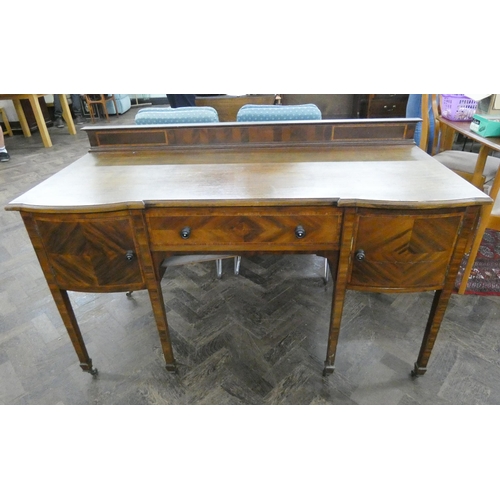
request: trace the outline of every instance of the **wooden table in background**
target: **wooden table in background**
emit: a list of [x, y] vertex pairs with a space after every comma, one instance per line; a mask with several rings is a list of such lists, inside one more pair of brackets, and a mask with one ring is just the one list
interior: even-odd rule
[[[43, 143], [45, 147], [52, 147], [52, 143], [38, 99], [39, 98], [47, 94], [0, 94], [0, 100], [12, 100], [22, 129], [25, 137], [31, 137], [31, 132], [26, 119], [20, 100], [23, 99], [28, 99], [32, 107], [38, 128], [40, 132]], [[66, 94], [59, 94], [64, 119], [68, 127], [69, 133], [76, 136], [76, 129], [74, 124], [69, 106], [67, 101]]]
[[457, 122], [448, 120], [440, 116], [436, 117], [443, 127], [442, 134], [442, 142], [440, 150], [444, 151], [451, 150], [454, 140], [455, 133], [459, 133], [468, 138], [480, 144], [479, 154], [472, 182], [473, 185], [480, 187], [482, 183], [482, 177], [487, 158], [493, 151], [500, 152], [500, 137], [483, 137], [476, 133], [470, 130], [470, 122]]

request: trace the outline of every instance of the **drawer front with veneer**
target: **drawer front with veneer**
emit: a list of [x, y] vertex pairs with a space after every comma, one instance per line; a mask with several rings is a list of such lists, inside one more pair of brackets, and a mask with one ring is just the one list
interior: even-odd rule
[[42, 215], [33, 217], [51, 273], [60, 288], [75, 291], [118, 292], [144, 288], [144, 280], [135, 240], [132, 220], [127, 216], [111, 216], [71, 215]]
[[292, 252], [330, 250], [338, 250], [342, 215], [342, 210], [332, 207], [304, 208], [298, 207], [228, 208], [217, 209], [213, 208], [187, 209], [152, 209], [147, 211], [146, 218], [153, 251], [189, 251], [190, 249], [200, 251], [285, 251]]
[[459, 230], [462, 223], [462, 213], [439, 215], [363, 215], [358, 218], [357, 236], [354, 240], [351, 263], [352, 271], [349, 282], [349, 288], [363, 290], [377, 289], [387, 291], [435, 290], [443, 287]]

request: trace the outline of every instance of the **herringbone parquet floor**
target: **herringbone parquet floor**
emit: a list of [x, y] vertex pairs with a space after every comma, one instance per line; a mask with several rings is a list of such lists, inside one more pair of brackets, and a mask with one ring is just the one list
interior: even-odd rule
[[[262, 256], [242, 259], [241, 276], [233, 276], [230, 260], [224, 262], [224, 278], [217, 281], [213, 262], [167, 269], [163, 287], [175, 353], [180, 366], [178, 375], [166, 372], [147, 292], [135, 292], [131, 299], [122, 294], [70, 294], [75, 311], [99, 376], [94, 378], [82, 372], [57, 311], [18, 213], [0, 210], [0, 403], [5, 405], [102, 404], [216, 404], [273, 404], [389, 404], [454, 405], [500, 403], [500, 297], [453, 296], [426, 375], [414, 381], [409, 375], [418, 352], [432, 298], [430, 293], [403, 295], [349, 293], [344, 314], [335, 374], [322, 378], [333, 284], [324, 285], [322, 279], [323, 259], [313, 256]], [[0, 196], [1, 206], [86, 153], [89, 145], [85, 133], [79, 131], [75, 138], [65, 129], [50, 129], [54, 148], [44, 149], [38, 132], [28, 139], [18, 135], [5, 139], [12, 161], [0, 164]], [[110, 118], [115, 123], [132, 123], [137, 108], [133, 108], [123, 116]]]

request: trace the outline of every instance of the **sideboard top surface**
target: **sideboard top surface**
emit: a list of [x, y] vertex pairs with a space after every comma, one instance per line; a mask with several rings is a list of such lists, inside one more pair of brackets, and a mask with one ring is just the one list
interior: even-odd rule
[[185, 156], [139, 152], [133, 155], [113, 153], [90, 153], [14, 200], [7, 206], [7, 210], [88, 212], [130, 208], [190, 206], [239, 206], [320, 204], [324, 205], [409, 208], [433, 208], [489, 203], [489, 197], [414, 146], [401, 146], [392, 148], [371, 148], [360, 153], [348, 148], [343, 151], [310, 153], [294, 160], [287, 155], [279, 157], [276, 152], [254, 153], [253, 157], [222, 152], [198, 156], [194, 162]]
[[90, 152], [74, 163], [11, 202], [6, 210], [88, 212], [155, 207], [207, 206], [230, 206], [329, 205], [361, 207], [424, 208], [441, 208], [492, 203], [490, 198], [417, 147], [412, 138], [417, 119], [387, 120], [329, 120], [254, 124], [222, 124], [108, 127], [88, 127]]

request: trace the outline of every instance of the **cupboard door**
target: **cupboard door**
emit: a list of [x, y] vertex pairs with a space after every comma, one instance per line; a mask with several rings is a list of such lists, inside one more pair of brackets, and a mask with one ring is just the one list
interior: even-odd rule
[[128, 216], [119, 216], [59, 215], [57, 216], [41, 216], [36, 218], [37, 231], [42, 241], [54, 279], [60, 288], [69, 290], [102, 292], [107, 291], [120, 291], [141, 288], [144, 281], [134, 236], [132, 221]]
[[436, 290], [444, 286], [449, 265], [462, 221], [462, 213], [440, 215], [372, 215], [366, 214], [359, 217], [351, 255], [351, 263], [350, 288], [359, 289], [384, 289], [398, 291]]

